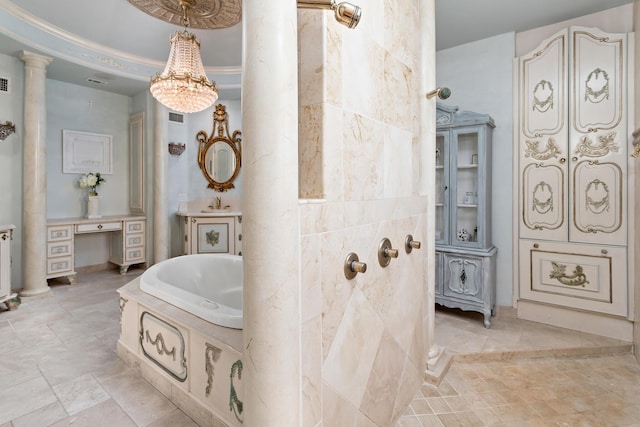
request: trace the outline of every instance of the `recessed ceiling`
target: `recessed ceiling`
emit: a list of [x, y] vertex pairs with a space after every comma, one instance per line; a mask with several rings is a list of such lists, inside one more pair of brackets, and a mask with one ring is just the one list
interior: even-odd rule
[[[169, 52], [169, 38], [172, 33], [183, 28], [155, 18], [143, 12], [125, 0], [0, 0], [0, 53], [15, 56], [22, 50], [29, 50], [55, 57], [54, 61], [46, 68], [48, 78], [131, 96], [148, 89], [149, 78], [164, 68]], [[631, 3], [631, 0], [436, 0], [436, 45], [438, 50], [512, 31], [519, 32]], [[239, 99], [242, 55], [242, 22], [229, 28], [209, 30], [192, 29], [201, 44], [202, 59], [209, 77], [217, 82], [221, 99]], [[365, 0], [350, 0], [362, 7], [364, 20], [368, 9]], [[47, 46], [46, 37], [58, 37], [58, 46]], [[40, 23], [39, 29], [19, 30], [18, 26], [30, 26], [34, 22]]]

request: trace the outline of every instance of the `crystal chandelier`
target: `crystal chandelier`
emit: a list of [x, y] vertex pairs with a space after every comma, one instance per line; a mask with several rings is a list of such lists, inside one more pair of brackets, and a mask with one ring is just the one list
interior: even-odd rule
[[184, 31], [178, 31], [170, 38], [170, 55], [164, 71], [151, 79], [150, 90], [153, 96], [162, 104], [175, 111], [186, 113], [199, 112], [213, 105], [218, 98], [218, 94], [215, 82], [210, 82], [205, 73], [200, 54], [200, 45], [194, 34], [187, 31], [189, 23], [187, 16], [187, 10], [193, 6], [193, 0], [179, 0], [183, 11], [183, 19]]

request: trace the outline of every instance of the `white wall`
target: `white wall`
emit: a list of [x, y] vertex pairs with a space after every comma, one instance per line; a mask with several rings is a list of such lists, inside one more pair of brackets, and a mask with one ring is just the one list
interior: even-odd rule
[[[83, 174], [62, 172], [63, 130], [70, 130], [112, 135], [113, 173], [103, 175], [106, 181], [97, 188], [100, 197], [100, 214], [105, 215], [125, 214], [129, 212], [128, 194], [129, 188], [129, 144], [128, 125], [132, 102], [130, 97], [47, 79], [46, 83], [47, 123], [47, 219], [81, 217], [86, 214], [86, 204], [87, 190], [78, 187], [78, 180]], [[94, 235], [76, 236], [75, 243], [75, 267], [80, 267], [105, 263], [109, 255], [108, 233], [99, 233]]]
[[447, 105], [458, 106], [461, 111], [466, 110], [489, 115], [494, 119], [496, 126], [493, 132], [492, 157], [492, 242], [498, 248], [497, 261], [497, 305], [512, 305], [512, 262], [512, 169], [513, 143], [512, 132], [513, 120], [512, 101], [513, 97], [512, 80], [512, 60], [515, 48], [515, 33], [508, 33], [436, 52], [436, 80], [438, 86], [447, 86], [452, 90], [452, 96], [442, 103]]

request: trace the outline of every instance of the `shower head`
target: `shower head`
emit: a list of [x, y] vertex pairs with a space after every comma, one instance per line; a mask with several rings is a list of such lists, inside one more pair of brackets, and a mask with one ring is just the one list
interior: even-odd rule
[[359, 6], [346, 2], [337, 3], [336, 0], [298, 0], [296, 5], [300, 8], [321, 9], [330, 9], [334, 11], [336, 21], [341, 24], [351, 29], [356, 27], [358, 25], [361, 15], [361, 9]]
[[427, 99], [431, 99], [435, 96], [442, 100], [449, 98], [451, 94], [451, 90], [447, 87], [439, 87], [431, 91], [426, 94]]

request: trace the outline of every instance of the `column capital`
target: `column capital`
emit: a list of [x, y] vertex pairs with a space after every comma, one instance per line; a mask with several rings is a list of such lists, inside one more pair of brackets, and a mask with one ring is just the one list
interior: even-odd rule
[[25, 62], [26, 65], [44, 69], [53, 61], [53, 58], [48, 56], [38, 54], [33, 52], [27, 51], [22, 51], [19, 55], [20, 59]]

